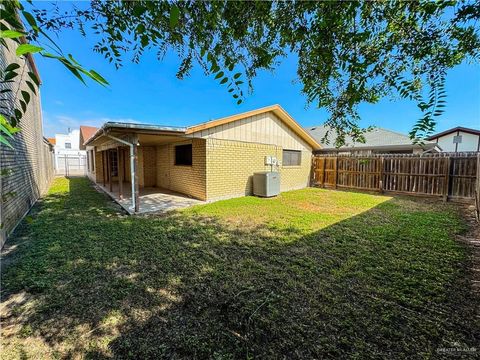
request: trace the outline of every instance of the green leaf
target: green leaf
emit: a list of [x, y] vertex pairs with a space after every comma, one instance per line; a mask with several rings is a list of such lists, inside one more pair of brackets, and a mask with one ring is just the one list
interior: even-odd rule
[[8, 81], [14, 78], [19, 74], [13, 71], [10, 71], [5, 74], [4, 81]]
[[24, 36], [24, 34], [20, 32], [13, 30], [3, 30], [5, 31], [0, 31], [0, 38], [11, 38], [9, 39], [19, 38], [23, 36]]
[[28, 72], [29, 77], [30, 77], [37, 86], [37, 88], [40, 84], [40, 82], [38, 78], [35, 73], [31, 72]]
[[237, 105], [240, 105], [241, 104], [243, 100], [241, 99], [240, 98], [237, 102]]
[[215, 80], [220, 78], [223, 77], [224, 73], [225, 72], [221, 71], [215, 76]]
[[228, 77], [224, 77], [220, 82], [220, 84], [224, 84], [228, 81]]
[[169, 23], [170, 21], [170, 27], [173, 28], [177, 26], [179, 20], [179, 16], [180, 12], [178, 7], [176, 5], [172, 5], [171, 9], [170, 10], [170, 18]]
[[98, 73], [96, 71], [92, 70], [90, 70], [90, 74], [92, 78], [93, 79], [103, 85], [109, 85], [109, 82]]
[[236, 73], [233, 77], [234, 79], [238, 79], [241, 75], [241, 73]]
[[19, 100], [21, 107], [24, 113], [26, 112], [27, 107], [26, 103], [22, 100]]
[[8, 142], [4, 136], [0, 135], [0, 143], [1, 143], [7, 146], [12, 149], [13, 149], [13, 146]]
[[21, 67], [20, 66], [20, 65], [16, 63], [12, 63], [10, 64], [6, 67], [4, 71], [6, 72], [15, 70]]
[[36, 53], [41, 51], [45, 49], [43, 48], [35, 45], [29, 44], [22, 44], [18, 46], [16, 50], [16, 55], [19, 56], [26, 55], [24, 54], [31, 53]]
[[28, 23], [34, 30], [38, 30], [38, 26], [35, 19], [32, 14], [26, 11], [23, 11], [22, 13]]
[[73, 75], [79, 79], [85, 86], [86, 84], [86, 82], [85, 81], [78, 70], [74, 67], [68, 64], [64, 63], [65, 67], [70, 71], [71, 71]]
[[26, 83], [27, 85], [34, 94], [36, 95], [36, 91], [35, 87], [33, 83], [27, 80]]
[[21, 92], [22, 96], [25, 101], [26, 104], [28, 104], [30, 100], [30, 94], [26, 91], [22, 90]]
[[16, 109], [14, 109], [14, 112], [16, 120], [20, 120], [23, 116], [22, 112], [20, 110]]

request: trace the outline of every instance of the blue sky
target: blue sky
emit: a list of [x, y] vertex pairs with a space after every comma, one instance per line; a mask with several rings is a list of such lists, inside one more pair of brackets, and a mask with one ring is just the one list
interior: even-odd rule
[[[247, 95], [244, 103], [239, 106], [230, 95], [212, 76], [207, 77], [199, 67], [193, 69], [190, 76], [183, 80], [177, 80], [175, 75], [179, 62], [175, 55], [169, 55], [161, 62], [156, 59], [154, 54], [145, 54], [140, 64], [133, 64], [126, 57], [123, 67], [118, 70], [100, 55], [93, 52], [94, 38], [84, 38], [72, 31], [63, 31], [57, 41], [65, 53], [70, 53], [87, 68], [93, 68], [111, 83], [106, 89], [90, 81], [86, 87], [57, 62], [36, 56], [36, 60], [43, 84], [41, 89], [45, 136], [51, 136], [55, 133], [65, 133], [68, 128], [76, 128], [80, 125], [100, 126], [104, 121], [129, 121], [153, 123], [176, 126], [186, 126], [278, 103], [302, 125], [306, 127], [323, 123], [329, 115], [325, 110], [307, 106], [305, 98], [300, 91], [300, 85], [294, 83], [296, 76], [296, 62], [293, 57], [285, 59], [275, 72], [261, 72], [254, 81], [254, 92]], [[447, 80], [448, 102], [446, 112], [440, 120], [436, 130], [441, 131], [456, 126], [480, 128], [480, 69], [479, 65], [462, 64], [448, 73]], [[375, 125], [405, 133], [409, 131], [420, 114], [414, 102], [384, 99], [380, 103], [360, 105], [361, 126]]]

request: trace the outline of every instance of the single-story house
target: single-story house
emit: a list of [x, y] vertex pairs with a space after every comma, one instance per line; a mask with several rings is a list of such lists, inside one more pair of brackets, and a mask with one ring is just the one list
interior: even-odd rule
[[[378, 127], [364, 134], [365, 139], [365, 143], [354, 142], [351, 138], [347, 137], [345, 145], [338, 148], [335, 147], [336, 132], [328, 127], [323, 125], [310, 127], [305, 129], [317, 142], [322, 143], [322, 148], [316, 151], [316, 153], [326, 153], [346, 155], [352, 154], [353, 155], [390, 154], [420, 154], [426, 152], [440, 152], [441, 148], [437, 143], [430, 141], [425, 142], [422, 144], [413, 144], [408, 135]], [[325, 137], [329, 143], [324, 142]]]
[[309, 186], [312, 152], [320, 148], [320, 144], [310, 135], [283, 109], [278, 104], [188, 127], [176, 127], [146, 124], [107, 122], [84, 142], [89, 160], [87, 174], [91, 180], [122, 198], [129, 192], [135, 195], [129, 201], [137, 213], [141, 204], [141, 193], [171, 191], [204, 201], [211, 201], [243, 196], [252, 194], [252, 177], [255, 172], [266, 171], [279, 171], [281, 180], [281, 191], [303, 188]]
[[480, 152], [480, 130], [462, 127], [457, 127], [435, 134], [428, 138], [428, 140], [434, 142], [446, 152]]

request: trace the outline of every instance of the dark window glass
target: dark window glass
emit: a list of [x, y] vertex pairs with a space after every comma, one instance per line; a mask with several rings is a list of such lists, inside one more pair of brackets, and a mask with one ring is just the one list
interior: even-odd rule
[[184, 165], [191, 166], [192, 164], [192, 146], [193, 145], [190, 144], [186, 145], [179, 145], [175, 146], [175, 165]]
[[69, 142], [65, 142], [65, 149], [71, 149], [71, 143]]
[[118, 165], [117, 152], [115, 151], [110, 151], [110, 160], [111, 164], [110, 165], [111, 167], [112, 177], [114, 177], [118, 176]]
[[283, 157], [282, 162], [283, 166], [297, 166], [301, 165], [301, 151], [295, 150], [283, 150]]

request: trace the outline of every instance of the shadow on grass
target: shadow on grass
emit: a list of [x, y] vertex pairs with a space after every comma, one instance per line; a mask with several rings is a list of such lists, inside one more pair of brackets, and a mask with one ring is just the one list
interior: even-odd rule
[[164, 217], [126, 217], [102, 194], [94, 191], [86, 179], [69, 179], [67, 192], [53, 192], [34, 209], [31, 223], [24, 223], [7, 246], [2, 271], [4, 334], [6, 354], [14, 357], [22, 352], [35, 351], [45, 356], [70, 357], [80, 354], [90, 358], [243, 358], [251, 356], [263, 358], [360, 357], [427, 357], [435, 354], [436, 349], [457, 343], [469, 348], [478, 344], [478, 304], [468, 289], [466, 251], [452, 239], [462, 228], [461, 221], [448, 207], [426, 208], [415, 202], [393, 199], [365, 212], [312, 233], [299, 232], [294, 226], [279, 229], [266, 225], [232, 226], [218, 218], [179, 213]]

